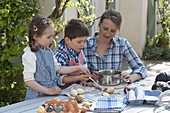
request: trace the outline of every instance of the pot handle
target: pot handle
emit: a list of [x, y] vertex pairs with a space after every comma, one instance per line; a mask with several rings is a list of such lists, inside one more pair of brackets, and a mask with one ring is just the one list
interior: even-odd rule
[[129, 79], [125, 79], [121, 77], [119, 78], [127, 83], [131, 82], [130, 81]]

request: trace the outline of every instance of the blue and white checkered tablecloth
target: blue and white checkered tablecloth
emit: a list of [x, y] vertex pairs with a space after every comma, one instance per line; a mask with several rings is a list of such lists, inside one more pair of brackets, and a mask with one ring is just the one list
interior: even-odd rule
[[117, 98], [113, 97], [99, 97], [97, 100], [96, 104], [94, 108], [94, 110], [109, 111], [113, 111], [111, 110], [116, 111], [121, 111], [125, 108], [128, 103], [127, 99], [125, 98], [119, 98], [115, 97]]

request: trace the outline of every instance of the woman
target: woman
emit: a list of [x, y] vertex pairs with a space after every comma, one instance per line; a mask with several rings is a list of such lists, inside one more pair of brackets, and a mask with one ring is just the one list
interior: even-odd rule
[[122, 18], [120, 13], [116, 11], [111, 9], [112, 10], [108, 10], [103, 13], [99, 22], [99, 32], [94, 33], [92, 36], [87, 39], [85, 46], [83, 50], [86, 58], [87, 58], [87, 61], [88, 67], [91, 73], [95, 72], [96, 71], [107, 69], [121, 70], [122, 64], [123, 59], [125, 59], [129, 65], [131, 67], [132, 71], [129, 75], [129, 73], [122, 73], [121, 76], [126, 79], [129, 79], [131, 83], [147, 76], [147, 71], [145, 67], [136, 53], [130, 44], [127, 40], [116, 35], [117, 31], [120, 30], [121, 22], [122, 22]]

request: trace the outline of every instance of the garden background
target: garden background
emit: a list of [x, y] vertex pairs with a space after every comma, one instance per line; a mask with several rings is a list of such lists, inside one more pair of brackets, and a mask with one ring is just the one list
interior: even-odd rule
[[[25, 96], [26, 87], [23, 81], [22, 70], [23, 72], [23, 67], [21, 63], [21, 55], [23, 54], [23, 50], [27, 45], [27, 27], [33, 16], [37, 14], [41, 14], [42, 9], [41, 2], [45, 2], [45, 0], [1, 0], [0, 3], [0, 63], [0, 107], [21, 101], [23, 101]], [[144, 63], [150, 69], [159, 62], [161, 64], [165, 61], [170, 61], [170, 0], [144, 0], [148, 4], [147, 13], [147, 22], [151, 21], [153, 17], [151, 12], [155, 12], [156, 21], [153, 21], [160, 26], [158, 32], [153, 33], [149, 28], [145, 31], [146, 36], [145, 37], [145, 45], [142, 49], [142, 56], [140, 55]], [[65, 24], [68, 21], [64, 19], [64, 16], [70, 15], [66, 13], [66, 9], [74, 7], [76, 10], [76, 17], [84, 21], [89, 27], [89, 29], [93, 29], [99, 17], [95, 13], [91, 13], [99, 9], [99, 6], [97, 7], [94, 6], [94, 4], [99, 1], [95, 0], [48, 0], [48, 2], [54, 2], [54, 8], [51, 9], [51, 13], [47, 16], [54, 21], [56, 34], [55, 39], [51, 48], [55, 50], [57, 40], [62, 37], [62, 32]], [[119, 4], [121, 0], [103, 0], [99, 2], [105, 3], [104, 4], [104, 10], [111, 8], [118, 8], [113, 5], [119, 2]], [[124, 63], [124, 69], [129, 67]], [[155, 61], [155, 59], [157, 63], [150, 63], [150, 61]], [[124, 0], [124, 2], [131, 2], [128, 0]], [[132, 3], [133, 7], [135, 5]], [[152, 27], [153, 25], [149, 25]], [[134, 0], [139, 1], [141, 0]]]

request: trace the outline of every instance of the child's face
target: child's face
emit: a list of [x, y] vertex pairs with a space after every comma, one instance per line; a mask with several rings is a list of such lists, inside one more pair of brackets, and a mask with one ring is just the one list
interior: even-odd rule
[[72, 49], [77, 52], [81, 52], [81, 51], [84, 47], [85, 42], [87, 39], [87, 37], [85, 36], [83, 37], [76, 37], [76, 38], [71, 40], [67, 37], [65, 37], [65, 39], [67, 46], [68, 47]]
[[50, 47], [48, 46], [52, 43], [54, 34], [54, 28], [51, 26], [50, 26], [46, 28], [43, 33], [42, 36], [38, 37], [35, 38], [36, 42], [37, 45], [43, 47]]

